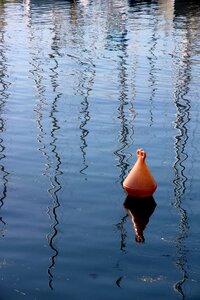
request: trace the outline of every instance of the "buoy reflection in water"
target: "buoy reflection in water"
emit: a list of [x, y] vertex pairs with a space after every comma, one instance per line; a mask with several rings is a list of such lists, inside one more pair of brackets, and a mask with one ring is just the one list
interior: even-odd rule
[[135, 241], [138, 242], [143, 243], [145, 240], [144, 235], [143, 233], [149, 221], [150, 217], [153, 213], [155, 209], [157, 204], [152, 196], [144, 198], [135, 197], [127, 196], [124, 202], [124, 207], [127, 211], [131, 219], [132, 224], [135, 231]]

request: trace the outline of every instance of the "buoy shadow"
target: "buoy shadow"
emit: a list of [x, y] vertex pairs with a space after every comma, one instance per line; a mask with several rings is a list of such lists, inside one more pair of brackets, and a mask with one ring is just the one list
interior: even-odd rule
[[153, 197], [153, 196], [143, 198], [139, 197], [137, 197], [127, 196], [123, 204], [123, 205], [131, 219], [132, 224], [135, 231], [135, 241], [140, 243], [144, 243], [145, 240], [144, 235], [144, 231], [146, 227], [146, 226], [149, 222], [149, 220], [155, 209], [157, 205]]

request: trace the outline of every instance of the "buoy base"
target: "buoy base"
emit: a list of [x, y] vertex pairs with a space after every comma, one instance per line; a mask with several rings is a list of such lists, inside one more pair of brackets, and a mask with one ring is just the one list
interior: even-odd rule
[[132, 189], [128, 187], [124, 186], [123, 186], [128, 196], [135, 197], [143, 198], [147, 197], [151, 197], [155, 191], [157, 187], [157, 185], [154, 190], [146, 190]]

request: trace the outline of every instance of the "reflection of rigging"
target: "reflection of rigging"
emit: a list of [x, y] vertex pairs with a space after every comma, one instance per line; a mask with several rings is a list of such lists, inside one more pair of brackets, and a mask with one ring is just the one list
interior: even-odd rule
[[96, 74], [96, 67], [92, 60], [92, 57], [88, 57], [87, 62], [81, 60], [78, 56], [68, 55], [71, 59], [75, 60], [80, 67], [81, 68], [83, 68], [83, 71], [79, 70], [78, 72], [79, 76], [78, 80], [78, 84], [74, 92], [83, 97], [83, 99], [81, 102], [80, 113], [79, 117], [80, 121], [80, 125], [79, 127], [81, 132], [80, 139], [80, 150], [82, 154], [82, 161], [83, 165], [80, 170], [81, 175], [86, 175], [85, 171], [88, 167], [86, 156], [87, 156], [87, 137], [89, 133], [89, 130], [87, 129], [87, 125], [90, 119], [89, 103], [88, 99], [94, 83], [94, 79]]
[[126, 240], [127, 234], [126, 230], [124, 226], [128, 217], [128, 214], [126, 214], [126, 215], [122, 217], [120, 222], [116, 224], [117, 229], [120, 231], [120, 250], [123, 252], [121, 253], [126, 253]]
[[57, 106], [57, 102], [60, 96], [60, 94], [58, 94], [55, 98], [52, 104], [51, 109], [50, 117], [52, 121], [51, 137], [52, 139], [50, 143], [52, 153], [54, 154], [55, 160], [56, 161], [55, 166], [53, 169], [55, 173], [54, 174], [50, 180], [51, 184], [51, 188], [48, 189], [49, 194], [50, 194], [53, 201], [51, 205], [48, 208], [48, 213], [50, 217], [52, 222], [51, 227], [52, 231], [51, 232], [48, 236], [48, 241], [50, 246], [54, 252], [54, 256], [53, 254], [51, 258], [51, 263], [48, 269], [49, 279], [49, 285], [51, 289], [53, 289], [52, 284], [53, 277], [52, 270], [55, 264], [55, 259], [58, 255], [58, 251], [55, 245], [55, 238], [58, 232], [57, 227], [59, 223], [57, 215], [57, 208], [60, 206], [58, 194], [62, 187], [59, 181], [59, 176], [62, 175], [62, 171], [60, 169], [61, 164], [61, 160], [59, 155], [57, 151], [56, 142], [57, 140], [56, 135], [56, 131], [59, 130], [58, 122], [55, 116]]
[[42, 84], [43, 76], [38, 72], [41, 72], [40, 65], [37, 65], [37, 59], [34, 59], [33, 62], [34, 70], [30, 72], [32, 72], [34, 79], [39, 98], [39, 102], [37, 104], [35, 109], [36, 113], [36, 122], [38, 126], [39, 132], [37, 139], [40, 146], [38, 150], [40, 151], [45, 158], [46, 162], [46, 168], [43, 175], [47, 177], [50, 183], [50, 187], [48, 191], [53, 201], [51, 205], [49, 205], [48, 210], [48, 214], [52, 222], [51, 227], [51, 233], [48, 234], [47, 239], [50, 246], [54, 253], [51, 257], [51, 262], [48, 268], [49, 280], [49, 288], [53, 289], [52, 285], [53, 275], [51, 270], [55, 264], [55, 259], [58, 254], [58, 250], [56, 248], [54, 244], [54, 240], [57, 234], [57, 226], [59, 223], [56, 212], [56, 209], [60, 206], [58, 197], [57, 193], [62, 188], [58, 180], [58, 176], [63, 173], [59, 170], [61, 162], [60, 158], [56, 150], [56, 142], [55, 131], [58, 130], [57, 121], [54, 115], [56, 104], [58, 97], [55, 98], [51, 108], [50, 118], [52, 118], [51, 140], [50, 144], [51, 148], [51, 152], [53, 153], [57, 160], [56, 166], [54, 166], [54, 163], [45, 141], [45, 137], [47, 133], [44, 128], [43, 121], [43, 110], [46, 105], [44, 96], [45, 88]]
[[150, 44], [151, 46], [149, 51], [150, 55], [149, 58], [148, 56], [150, 67], [149, 74], [149, 78], [150, 86], [152, 90], [150, 98], [150, 128], [153, 124], [153, 102], [157, 88], [156, 85], [156, 65], [157, 57], [155, 53], [156, 53], [156, 49], [158, 37], [156, 36], [157, 32], [157, 25], [158, 21], [156, 17], [154, 19], [153, 17], [154, 23], [152, 27], [154, 28], [151, 38], [151, 42]]
[[120, 68], [120, 75], [119, 73], [120, 79], [120, 88], [121, 88], [120, 92], [118, 112], [118, 117], [120, 121], [121, 125], [121, 128], [119, 134], [119, 138], [120, 147], [115, 152], [115, 153], [118, 157], [119, 161], [120, 162], [116, 165], [120, 168], [121, 172], [120, 176], [121, 182], [122, 183], [125, 177], [126, 173], [126, 171], [129, 165], [127, 162], [126, 158], [126, 154], [124, 153], [125, 149], [129, 147], [129, 143], [128, 138], [129, 132], [126, 114], [125, 113], [125, 107], [128, 103], [127, 100], [127, 96], [126, 69], [126, 62], [124, 57], [121, 57]]
[[[52, 49], [54, 51], [54, 55], [50, 55], [55, 65], [50, 68], [52, 75], [50, 75], [53, 91], [56, 95], [52, 103], [49, 117], [51, 121], [51, 130], [50, 134], [51, 142], [49, 143], [53, 156], [51, 166], [53, 173], [50, 180], [51, 184], [51, 188], [48, 189], [49, 194], [50, 194], [53, 201], [51, 205], [48, 208], [48, 213], [52, 222], [51, 227], [51, 232], [47, 238], [50, 246], [54, 253], [51, 257], [51, 263], [48, 268], [49, 280], [49, 288], [53, 289], [52, 283], [53, 279], [53, 275], [52, 270], [55, 265], [55, 260], [59, 253], [56, 247], [55, 242], [55, 238], [58, 232], [57, 229], [59, 222], [57, 215], [57, 210], [60, 205], [58, 194], [62, 187], [59, 180], [59, 176], [62, 175], [62, 171], [60, 170], [61, 164], [61, 159], [57, 150], [57, 140], [56, 133], [60, 128], [56, 116], [58, 101], [62, 94], [57, 92], [58, 82], [57, 84], [58, 74], [57, 70], [58, 68], [58, 61], [56, 60], [56, 56], [59, 56], [58, 48], [55, 44], [55, 40], [59, 42], [59, 37], [55, 38], [58, 31], [56, 25], [56, 19], [55, 24], [53, 30], [52, 30], [54, 35]], [[53, 164], [55, 160], [55, 165]]]
[[[5, 120], [3, 117], [6, 102], [9, 96], [9, 95], [8, 91], [7, 91], [10, 84], [7, 80], [7, 68], [6, 61], [7, 61], [5, 53], [6, 51], [5, 40], [4, 31], [3, 27], [5, 26], [4, 14], [3, 3], [1, 8], [0, 6], [0, 133], [2, 134], [5, 130]], [[4, 200], [6, 199], [7, 195], [7, 189], [9, 172], [6, 169], [3, 163], [4, 159], [6, 158], [4, 141], [2, 137], [0, 137], [0, 170], [1, 180], [2, 184], [0, 192], [0, 209], [4, 204]], [[0, 217], [0, 221], [4, 226], [6, 224], [2, 217]]]
[[85, 175], [85, 171], [88, 167], [86, 156], [87, 156], [87, 137], [89, 133], [89, 131], [87, 127], [87, 125], [90, 119], [89, 103], [88, 99], [92, 90], [94, 82], [94, 79], [96, 75], [96, 67], [92, 59], [92, 55], [87, 58], [87, 62], [86, 62], [75, 56], [70, 55], [71, 59], [75, 60], [80, 67], [81, 68], [83, 68], [83, 70], [80, 69], [78, 72], [78, 84], [76, 88], [75, 89], [75, 93], [83, 97], [83, 99], [81, 102], [79, 118], [80, 120], [80, 125], [79, 127], [81, 132], [80, 137], [80, 150], [82, 154], [82, 161], [83, 165], [80, 170], [81, 175]]
[[187, 178], [185, 174], [185, 166], [184, 162], [188, 159], [188, 155], [185, 149], [188, 139], [187, 124], [190, 120], [190, 100], [188, 100], [186, 96], [188, 92], [189, 88], [188, 88], [190, 80], [190, 48], [189, 50], [190, 40], [186, 33], [186, 40], [183, 39], [183, 41], [180, 45], [180, 52], [181, 56], [179, 61], [175, 61], [175, 65], [179, 67], [177, 71], [177, 75], [175, 79], [176, 84], [174, 94], [174, 102], [177, 110], [175, 123], [175, 127], [178, 132], [175, 137], [175, 146], [176, 160], [173, 167], [174, 167], [175, 176], [174, 181], [174, 195], [175, 199], [174, 206], [178, 211], [180, 216], [179, 229], [179, 233], [175, 241], [177, 252], [177, 256], [176, 265], [179, 269], [181, 274], [181, 278], [178, 282], [174, 284], [174, 289], [179, 292], [183, 300], [185, 296], [183, 286], [188, 278], [187, 265], [187, 250], [185, 245], [185, 241], [188, 235], [189, 226], [188, 222], [187, 211], [183, 208], [182, 199], [186, 190], [186, 186]]
[[[127, 253], [126, 249], [126, 245], [127, 231], [125, 227], [125, 224], [128, 218], [128, 213], [122, 217], [120, 221], [116, 225], [116, 227], [120, 234], [120, 249], [121, 255], [123, 255]], [[123, 276], [119, 276], [116, 280], [116, 285], [119, 287], [121, 287], [121, 282], [123, 278]], [[116, 265], [117, 268], [120, 269], [120, 259], [119, 259]]]
[[[44, 116], [47, 111], [47, 103], [45, 95], [46, 91], [44, 74], [43, 63], [40, 57], [42, 52], [41, 45], [38, 45], [34, 33], [34, 25], [31, 18], [30, 1], [24, 1], [25, 9], [25, 15], [27, 19], [27, 24], [30, 34], [29, 41], [32, 47], [32, 54], [31, 68], [30, 72], [33, 76], [38, 100], [35, 107], [36, 117], [36, 122], [39, 132], [37, 136], [37, 140], [39, 144], [39, 150], [45, 158], [46, 162], [43, 174], [50, 181], [50, 187], [48, 192], [53, 202], [48, 206], [48, 210], [47, 212], [50, 218], [51, 222], [50, 226], [51, 230], [47, 237], [48, 243], [53, 253], [50, 259], [50, 265], [48, 266], [49, 286], [53, 290], [53, 269], [59, 252], [58, 251], [55, 244], [55, 239], [58, 232], [57, 227], [59, 223], [57, 215], [57, 209], [60, 205], [59, 200], [58, 193], [61, 188], [61, 185], [59, 181], [59, 176], [63, 173], [60, 169], [61, 164], [61, 160], [57, 150], [57, 141], [56, 132], [60, 129], [56, 117], [57, 107], [57, 103], [61, 95], [57, 93], [57, 80], [58, 74], [56, 70], [58, 67], [58, 63], [55, 58], [56, 54], [50, 56], [55, 66], [50, 68], [52, 74], [50, 77], [53, 91], [56, 95], [51, 105], [48, 118], [50, 122], [51, 127], [49, 136], [48, 135], [49, 129], [45, 129], [45, 120]], [[55, 52], [54, 46], [52, 46], [53, 51]], [[40, 43], [39, 39], [38, 43]]]
[[[80, 137], [81, 141], [80, 149], [82, 154], [83, 166], [80, 171], [81, 174], [85, 174], [85, 171], [88, 167], [87, 160], [86, 162], [86, 157], [87, 141], [86, 139], [89, 133], [89, 131], [87, 128], [87, 124], [90, 119], [89, 106], [88, 98], [92, 90], [93, 82], [94, 84], [95, 70], [95, 66], [91, 60], [91, 58], [86, 65], [85, 63], [85, 68], [83, 72], [81, 72], [81, 74], [77, 92], [82, 96], [83, 96], [83, 100], [81, 102], [81, 109], [79, 117], [81, 121], [80, 127], [81, 133]], [[83, 91], [86, 90], [86, 92]]]
[[[120, 174], [119, 176], [121, 184], [122, 184], [126, 175], [126, 172], [129, 166], [128, 160], [127, 155], [125, 152], [132, 145], [134, 138], [134, 133], [133, 122], [136, 114], [135, 113], [132, 102], [128, 111], [131, 117], [130, 125], [128, 120], [128, 116], [126, 116], [126, 110], [129, 103], [128, 100], [127, 67], [127, 35], [126, 22], [127, 16], [125, 12], [123, 11], [119, 18], [122, 22], [117, 26], [119, 26], [118, 30], [115, 30], [116, 36], [109, 35], [109, 39], [115, 41], [118, 46], [119, 42], [121, 45], [115, 48], [121, 50], [118, 56], [119, 60], [119, 65], [118, 69], [119, 73], [118, 77], [119, 79], [119, 88], [120, 96], [119, 94], [118, 118], [120, 122], [120, 127], [118, 140], [119, 144], [118, 149], [113, 153], [117, 156], [118, 162], [116, 166], [120, 169]], [[125, 226], [128, 217], [128, 213], [121, 218], [121, 220], [116, 225], [120, 235], [120, 250], [122, 255], [126, 253], [126, 244], [127, 232]], [[123, 276], [119, 276], [116, 280], [116, 285], [121, 288], [121, 283], [123, 279]], [[135, 95], [135, 85], [133, 82], [132, 86], [133, 90], [133, 98]], [[133, 66], [134, 76], [135, 74], [135, 66]], [[119, 261], [116, 266], [119, 270]], [[129, 128], [129, 124], [130, 126], [130, 131]]]
[[[120, 17], [122, 21], [119, 25], [118, 32], [116, 31], [117, 42], [120, 43], [120, 48], [121, 52], [118, 57], [119, 57], [119, 86], [120, 92], [119, 99], [118, 114], [118, 118], [120, 121], [120, 125], [121, 127], [119, 131], [119, 135], [118, 140], [120, 145], [115, 152], [116, 157], [117, 156], [118, 160], [117, 167], [120, 168], [120, 174], [119, 176], [122, 184], [125, 177], [127, 169], [129, 165], [127, 161], [127, 155], [123, 152], [129, 147], [132, 142], [128, 140], [130, 134], [128, 126], [128, 120], [126, 116], [125, 109], [128, 104], [128, 96], [127, 73], [127, 62], [126, 64], [127, 56], [127, 38], [126, 19], [126, 15], [124, 11]], [[113, 40], [115, 40], [115, 36], [113, 36]]]
[[[127, 16], [123, 9], [118, 18], [120, 21], [117, 28], [113, 25], [110, 29], [110, 34], [108, 34], [108, 43], [107, 48], [112, 43], [116, 43], [116, 48], [113, 44], [110, 49], [115, 49], [120, 50], [118, 55], [119, 61], [118, 71], [119, 73], [118, 77], [119, 85], [119, 105], [117, 110], [118, 114], [117, 118], [118, 118], [120, 122], [120, 126], [118, 140], [119, 144], [118, 148], [114, 153], [117, 158], [117, 166], [120, 170], [120, 174], [119, 176], [121, 184], [124, 180], [126, 173], [126, 171], [129, 166], [127, 155], [125, 152], [133, 143], [133, 136], [134, 134], [133, 123], [135, 116], [135, 112], [133, 108], [132, 102], [128, 111], [131, 116], [131, 120], [129, 124], [128, 120], [128, 116], [126, 114], [126, 110], [128, 106], [128, 95], [127, 72], [127, 35], [126, 22]], [[126, 252], [126, 242], [127, 232], [125, 226], [128, 216], [126, 213], [116, 225], [118, 231], [120, 236], [120, 251], [123, 256]], [[121, 288], [121, 282], [124, 276], [119, 276], [116, 280], [116, 285]], [[133, 93], [133, 98], [135, 95], [135, 83], [132, 83]], [[119, 260], [116, 266], [119, 270]], [[134, 76], [135, 74], [135, 66], [133, 66]], [[129, 130], [128, 126], [130, 125], [130, 132]]]

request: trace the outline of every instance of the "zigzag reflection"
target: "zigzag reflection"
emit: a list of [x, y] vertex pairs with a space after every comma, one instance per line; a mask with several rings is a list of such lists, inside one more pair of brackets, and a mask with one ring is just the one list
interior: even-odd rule
[[50, 116], [52, 120], [52, 124], [51, 137], [52, 139], [50, 143], [51, 148], [53, 155], [54, 153], [55, 163], [54, 172], [55, 172], [54, 176], [50, 179], [51, 184], [51, 188], [48, 191], [53, 201], [51, 205], [48, 208], [48, 213], [52, 222], [51, 227], [52, 231], [51, 232], [47, 237], [50, 246], [54, 253], [51, 258], [51, 263], [48, 269], [49, 279], [49, 285], [51, 289], [53, 289], [52, 284], [53, 277], [52, 270], [55, 264], [55, 260], [59, 253], [55, 245], [55, 238], [58, 232], [57, 227], [59, 223], [57, 215], [57, 209], [60, 205], [58, 194], [62, 187], [59, 181], [59, 176], [62, 175], [62, 171], [60, 169], [61, 163], [61, 159], [57, 151], [57, 147], [56, 144], [57, 140], [56, 135], [56, 131], [60, 129], [59, 128], [57, 120], [55, 116], [57, 104], [58, 98], [59, 100], [60, 95], [58, 95], [54, 100], [52, 106], [52, 110]]
[[[119, 144], [118, 149], [114, 153], [117, 157], [118, 161], [117, 166], [120, 170], [120, 174], [119, 177], [122, 183], [126, 175], [126, 171], [129, 166], [127, 155], [125, 153], [126, 149], [130, 148], [130, 147], [133, 142], [133, 137], [134, 133], [133, 124], [129, 127], [132, 129], [129, 129], [128, 118], [126, 114], [126, 110], [129, 103], [128, 100], [128, 88], [127, 77], [128, 79], [127, 70], [127, 28], [126, 30], [127, 13], [122, 9], [121, 15], [119, 19], [122, 21], [118, 24], [118, 28], [115, 31], [115, 35], [109, 36], [110, 43], [116, 40], [116, 44], [120, 47], [121, 52], [119, 56], [119, 63], [118, 67], [119, 77], [118, 79], [119, 83], [119, 98], [118, 115], [117, 117], [120, 121], [120, 127], [118, 140]], [[133, 106], [130, 111], [134, 112]], [[133, 87], [134, 89], [134, 84]]]
[[51, 129], [50, 134], [51, 138], [51, 142], [49, 143], [51, 151], [53, 155], [51, 166], [52, 170], [54, 174], [50, 179], [51, 187], [48, 191], [51, 196], [52, 200], [52, 204], [48, 208], [48, 213], [52, 222], [51, 227], [51, 231], [47, 237], [50, 246], [54, 253], [51, 257], [51, 262], [48, 268], [49, 280], [49, 287], [53, 290], [53, 268], [55, 267], [56, 257], [58, 256], [59, 252], [55, 244], [55, 239], [58, 232], [57, 227], [59, 224], [57, 213], [57, 209], [61, 206], [60, 205], [58, 194], [62, 187], [59, 180], [59, 176], [63, 174], [60, 169], [61, 165], [61, 159], [59, 154], [57, 150], [57, 139], [56, 134], [60, 127], [58, 124], [58, 121], [56, 117], [58, 101], [62, 94], [57, 92], [57, 88], [60, 86], [57, 82], [58, 76], [57, 68], [58, 70], [58, 62], [56, 59], [57, 56], [59, 56], [58, 48], [55, 44], [55, 41], [59, 41], [59, 38], [56, 39], [57, 30], [56, 27], [56, 20], [54, 20], [54, 28], [52, 29], [54, 36], [52, 47], [53, 55], [50, 56], [54, 64], [55, 65], [49, 69], [53, 73], [50, 75], [52, 88], [53, 88], [53, 92], [56, 96], [52, 103], [49, 117], [51, 121]]
[[57, 210], [60, 205], [59, 200], [58, 193], [62, 187], [59, 181], [59, 176], [63, 173], [60, 170], [61, 160], [57, 150], [57, 140], [56, 133], [59, 129], [58, 122], [56, 118], [57, 104], [61, 94], [57, 93], [57, 78], [58, 74], [57, 72], [58, 64], [55, 58], [56, 54], [50, 56], [54, 64], [54, 65], [50, 70], [52, 74], [50, 77], [53, 91], [56, 95], [51, 105], [49, 117], [50, 123], [50, 133], [48, 136], [49, 129], [45, 129], [44, 116], [46, 108], [47, 110], [48, 105], [45, 94], [46, 90], [44, 82], [45, 80], [42, 60], [40, 55], [42, 50], [39, 48], [35, 39], [34, 28], [34, 24], [32, 24], [30, 5], [29, 1], [25, 1], [27, 24], [29, 31], [29, 41], [31, 45], [32, 53], [31, 52], [32, 59], [30, 63], [32, 67], [30, 73], [32, 74], [35, 85], [38, 100], [35, 107], [36, 117], [36, 122], [39, 132], [37, 136], [37, 140], [40, 146], [38, 150], [41, 152], [46, 161], [43, 175], [48, 178], [50, 185], [48, 192], [53, 202], [48, 207], [47, 212], [50, 218], [51, 222], [50, 226], [51, 230], [47, 237], [48, 244], [53, 252], [52, 256], [50, 258], [50, 263], [47, 270], [49, 279], [49, 285], [50, 289], [53, 289], [53, 268], [55, 267], [56, 259], [59, 253], [55, 244], [55, 239], [58, 232], [57, 227], [59, 223], [57, 215]]
[[120, 147], [114, 152], [117, 156], [119, 161], [117, 165], [120, 168], [121, 172], [120, 176], [121, 182], [122, 183], [124, 178], [126, 174], [126, 171], [129, 165], [127, 162], [126, 157], [127, 157], [125, 153], [124, 154], [125, 149], [129, 148], [129, 143], [128, 139], [129, 133], [127, 118], [125, 112], [125, 108], [128, 104], [127, 99], [127, 94], [126, 71], [126, 67], [125, 58], [121, 57], [120, 68], [120, 75], [119, 73], [120, 79], [120, 86], [121, 90], [120, 92], [118, 112], [118, 117], [121, 123], [121, 126], [118, 141], [119, 139]]
[[174, 103], [176, 107], [177, 113], [176, 112], [175, 128], [177, 129], [177, 133], [175, 137], [175, 162], [173, 167], [175, 172], [174, 185], [174, 194], [175, 200], [173, 204], [178, 211], [180, 216], [179, 229], [179, 233], [175, 241], [177, 252], [176, 266], [179, 268], [181, 275], [181, 279], [174, 284], [174, 289], [181, 295], [183, 300], [185, 298], [184, 289], [183, 290], [184, 285], [188, 278], [187, 253], [187, 249], [185, 245], [185, 241], [188, 236], [189, 225], [188, 221], [187, 212], [183, 207], [183, 197], [186, 190], [186, 186], [187, 178], [185, 174], [185, 166], [184, 162], [188, 159], [188, 155], [185, 149], [188, 140], [187, 125], [190, 120], [190, 107], [191, 109], [190, 100], [186, 96], [189, 90], [190, 75], [191, 71], [190, 62], [190, 41], [189, 37], [186, 32], [186, 40], [180, 44], [180, 54], [181, 56], [179, 61], [175, 61], [174, 64], [179, 67], [177, 70], [177, 75], [175, 79]]
[[[119, 144], [118, 149], [113, 153], [116, 155], [118, 162], [116, 166], [121, 170], [119, 176], [121, 184], [122, 185], [126, 175], [129, 165], [128, 160], [131, 155], [126, 155], [125, 151], [130, 148], [134, 141], [134, 120], [136, 115], [135, 111], [133, 107], [133, 102], [128, 103], [128, 85], [127, 80], [128, 76], [127, 71], [127, 60], [128, 56], [127, 51], [127, 31], [126, 26], [127, 14], [122, 8], [121, 16], [118, 30], [116, 30], [116, 36], [109, 35], [109, 40], [114, 41], [116, 40], [117, 47], [115, 49], [120, 48], [121, 52], [119, 56], [118, 74], [119, 88], [119, 95], [118, 118], [120, 122], [120, 127], [118, 139]], [[120, 251], [122, 255], [126, 254], [126, 245], [127, 231], [125, 227], [128, 218], [128, 214], [127, 212], [116, 225], [120, 235]], [[134, 63], [132, 68], [133, 74], [132, 83], [132, 100], [135, 96], [135, 81], [134, 83], [136, 67]], [[123, 276], [116, 279], [116, 286], [121, 287]], [[131, 114], [130, 122], [126, 113], [126, 108]], [[119, 270], [119, 260], [116, 265]], [[127, 108], [130, 104], [130, 109]]]
[[156, 92], [157, 88], [156, 83], [157, 85], [156, 70], [156, 63], [158, 58], [156, 54], [156, 48], [158, 41], [157, 30], [158, 24], [158, 20], [156, 16], [154, 19], [153, 17], [154, 23], [152, 27], [154, 28], [154, 29], [152, 33], [151, 39], [149, 52], [150, 56], [148, 57], [150, 66], [149, 74], [149, 78], [150, 86], [152, 90], [150, 98], [150, 110], [149, 108], [150, 116], [150, 127], [152, 126], [154, 122], [153, 117], [153, 105], [154, 99]]
[[77, 93], [83, 96], [83, 100], [81, 102], [81, 109], [80, 113], [79, 118], [81, 121], [80, 127], [79, 127], [81, 131], [80, 140], [81, 141], [80, 150], [82, 154], [82, 161], [83, 165], [79, 172], [83, 175], [86, 175], [85, 171], [88, 167], [86, 156], [87, 156], [87, 141], [86, 139], [89, 133], [89, 130], [87, 129], [87, 125], [90, 119], [89, 104], [88, 98], [89, 98], [93, 86], [94, 80], [96, 73], [95, 69], [96, 67], [93, 63], [91, 58], [88, 59], [88, 64], [83, 64], [79, 61], [77, 62], [85, 66], [84, 70], [80, 73], [79, 81], [77, 89]]
[[[2, 134], [6, 129], [5, 119], [3, 117], [5, 107], [7, 100], [9, 96], [8, 89], [10, 85], [10, 83], [7, 79], [7, 69], [6, 48], [5, 35], [4, 28], [5, 24], [4, 15], [4, 10], [3, 3], [0, 9], [0, 133]], [[3, 163], [4, 159], [6, 158], [5, 151], [5, 146], [3, 138], [0, 138], [0, 166], [1, 182], [0, 203], [0, 207], [1, 209], [4, 204], [4, 200], [6, 199], [7, 195], [7, 188], [9, 179], [9, 173], [6, 169]], [[3, 217], [0, 217], [0, 220], [3, 225], [6, 225], [6, 223], [3, 219]], [[1, 230], [2, 234], [3, 236], [4, 234], [4, 229]]]

